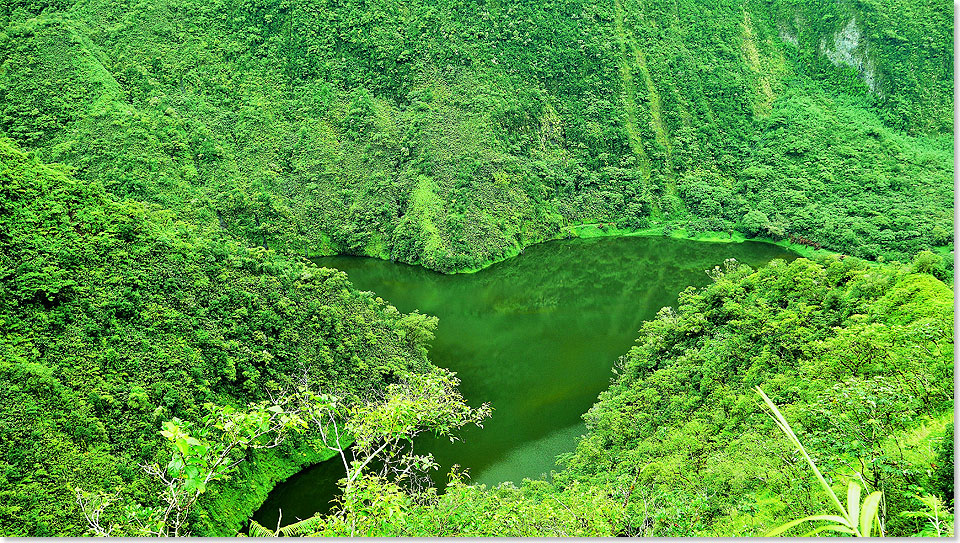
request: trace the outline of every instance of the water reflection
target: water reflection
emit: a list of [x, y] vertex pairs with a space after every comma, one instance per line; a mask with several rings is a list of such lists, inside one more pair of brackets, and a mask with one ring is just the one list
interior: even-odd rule
[[[468, 468], [475, 482], [490, 484], [539, 476], [553, 469], [556, 455], [571, 450], [584, 429], [580, 418], [610, 381], [612, 364], [632, 346], [643, 321], [653, 318], [661, 307], [675, 304], [678, 292], [691, 285], [704, 285], [710, 280], [705, 271], [731, 257], [755, 267], [776, 258], [796, 258], [775, 245], [757, 243], [723, 244], [661, 238], [630, 237], [556, 241], [530, 247], [523, 255], [470, 275], [444, 275], [414, 266], [358, 257], [330, 257], [315, 260], [319, 265], [344, 270], [357, 288], [373, 291], [405, 313], [417, 310], [440, 317], [430, 360], [459, 373], [462, 393], [473, 406], [488, 400], [496, 410], [483, 429], [471, 428], [462, 434], [462, 443], [423, 440], [417, 448], [433, 451], [442, 468], [433, 479], [442, 486], [453, 463]], [[268, 526], [275, 525], [278, 506], [291, 522], [325, 508], [335, 490], [334, 481], [343, 476], [340, 462], [329, 462], [300, 473], [276, 489], [255, 518]]]

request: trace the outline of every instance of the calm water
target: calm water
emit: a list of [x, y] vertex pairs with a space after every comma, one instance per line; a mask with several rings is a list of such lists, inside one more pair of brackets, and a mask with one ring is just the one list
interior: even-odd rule
[[[357, 288], [374, 292], [404, 312], [420, 311], [440, 318], [430, 355], [432, 362], [455, 371], [461, 380], [461, 391], [472, 406], [489, 401], [495, 410], [483, 429], [471, 428], [462, 433], [462, 443], [424, 439], [417, 448], [433, 451], [442, 469], [433, 479], [442, 487], [453, 463], [469, 469], [473, 482], [491, 485], [549, 474], [555, 466], [555, 455], [573, 450], [577, 439], [585, 430], [580, 416], [594, 403], [599, 392], [608, 386], [614, 361], [630, 349], [644, 320], [652, 319], [662, 307], [675, 304], [678, 293], [689, 285], [703, 286], [710, 281], [705, 271], [731, 257], [755, 267], [777, 258], [792, 259], [796, 256], [774, 245], [757, 243], [723, 244], [661, 238], [631, 237], [563, 240], [532, 246], [521, 255], [472, 275], [444, 275], [414, 266], [361, 257], [331, 257], [316, 259], [318, 265], [344, 270]], [[277, 487], [254, 517], [267, 527], [276, 526], [278, 507], [283, 509], [284, 525], [326, 509], [344, 469], [337, 459], [307, 469]]]

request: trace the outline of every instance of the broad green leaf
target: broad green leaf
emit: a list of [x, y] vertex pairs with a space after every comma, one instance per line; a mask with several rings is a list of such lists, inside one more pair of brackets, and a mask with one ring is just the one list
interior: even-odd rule
[[167, 468], [167, 472], [174, 477], [178, 477], [182, 472], [184, 464], [179, 458], [175, 457], [168, 463]]
[[863, 502], [859, 522], [861, 535], [865, 537], [871, 537], [874, 520], [877, 516], [881, 499], [882, 499], [882, 492], [877, 491], [870, 494]]
[[859, 517], [860, 500], [861, 490], [860, 486], [851, 481], [848, 485], [847, 495], [848, 517], [850, 523], [856, 522]]
[[856, 532], [852, 529], [844, 525], [829, 525], [821, 527], [806, 533], [800, 537], [811, 537], [821, 533], [825, 531], [833, 531], [847, 534], [856, 535]]
[[785, 532], [791, 528], [804, 522], [821, 520], [845, 524], [847, 523], [846, 519], [836, 515], [812, 515], [788, 522], [764, 534], [764, 537], [773, 537]]
[[176, 447], [182, 455], [187, 456], [189, 453], [189, 445], [185, 439], [179, 438], [174, 443]]

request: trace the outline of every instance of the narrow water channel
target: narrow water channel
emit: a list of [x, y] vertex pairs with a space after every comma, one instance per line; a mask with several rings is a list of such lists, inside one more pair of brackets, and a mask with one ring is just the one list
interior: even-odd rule
[[[495, 411], [482, 429], [472, 428], [462, 433], [462, 443], [423, 439], [417, 448], [432, 451], [442, 468], [433, 479], [441, 487], [452, 464], [468, 468], [473, 482], [492, 485], [550, 474], [558, 454], [571, 451], [585, 430], [581, 417], [609, 383], [613, 363], [630, 349], [644, 320], [652, 319], [662, 307], [676, 304], [677, 294], [687, 287], [708, 284], [707, 270], [731, 257], [755, 267], [777, 258], [792, 260], [796, 256], [775, 245], [754, 242], [721, 244], [664, 238], [628, 237], [561, 240], [530, 247], [521, 255], [474, 274], [445, 275], [414, 266], [361, 257], [326, 257], [315, 260], [318, 265], [344, 270], [357, 288], [374, 292], [404, 312], [416, 310], [440, 317], [430, 356], [434, 364], [456, 371], [461, 381], [461, 390], [471, 406], [490, 401]], [[281, 507], [285, 524], [327, 509], [336, 489], [335, 481], [344, 475], [338, 459], [311, 467], [277, 486], [253, 518], [267, 526], [275, 526]]]

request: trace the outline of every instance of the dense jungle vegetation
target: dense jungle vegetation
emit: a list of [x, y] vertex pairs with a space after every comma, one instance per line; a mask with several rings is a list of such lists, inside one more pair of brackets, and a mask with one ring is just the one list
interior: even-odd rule
[[[357, 391], [395, 381], [400, 373], [428, 370], [425, 343], [432, 335], [433, 319], [422, 315], [401, 315], [383, 301], [351, 289], [344, 273], [278, 257], [260, 248], [246, 248], [229, 241], [202, 238], [171, 213], [143, 203], [116, 200], [100, 186], [77, 181], [58, 168], [37, 163], [7, 143], [2, 143], [3, 187], [0, 202], [3, 224], [2, 361], [2, 481], [0, 519], [2, 533], [45, 535], [84, 532], [85, 525], [73, 506], [72, 484], [106, 487], [127, 484], [135, 497], [152, 491], [137, 465], [165, 452], [157, 434], [160, 422], [175, 417], [198, 419], [205, 402], [242, 402], [258, 400], [284, 383], [285, 376], [309, 371], [321, 385]], [[289, 462], [306, 463], [305, 459], [291, 451]], [[247, 503], [247, 515], [260, 503]]]
[[68, 2], [5, 2], [0, 50], [0, 131], [47, 161], [70, 164], [81, 182], [99, 181], [115, 196], [162, 204], [207, 232], [223, 229], [239, 239], [289, 254], [364, 254], [409, 262], [444, 271], [471, 269], [516, 253], [526, 245], [561, 235], [571, 225], [603, 222], [623, 229], [676, 224], [694, 231], [731, 231], [780, 239], [793, 235], [857, 257], [907, 260], [919, 250], [952, 242], [952, 18], [948, 3], [923, 0], [894, 4], [873, 1], [811, 2], [786, 1], [560, 2], [230, 1]]
[[[887, 535], [930, 533], [929, 510], [953, 506], [953, 12], [947, 3], [930, 0], [511, 1], [389, 0], [10, 0], [0, 10], [0, 535], [80, 535], [91, 524], [74, 489], [115, 496], [101, 523], [135, 534], [129, 511], [162, 503], [171, 487], [141, 466], [164, 465], [174, 483], [199, 497], [184, 526], [197, 535], [235, 535], [275, 482], [337, 451], [325, 437], [333, 421], [345, 424], [359, 454], [398, 444], [392, 460], [424, 469], [430, 462], [402, 453], [402, 435], [482, 421], [483, 407], [459, 405], [449, 377], [427, 359], [434, 318], [400, 312], [373, 294], [354, 290], [344, 274], [315, 266], [303, 257], [331, 254], [369, 255], [453, 273], [476, 270], [541, 241], [576, 235], [584, 225], [601, 235], [640, 231], [782, 242], [812, 257], [753, 270], [729, 262], [703, 290], [689, 290], [640, 331], [637, 345], [616, 364], [612, 385], [585, 416], [589, 431], [549, 479], [484, 489], [455, 474], [443, 493], [359, 468], [335, 510], [288, 532], [353, 535], [759, 535], [785, 522], [830, 510], [812, 474], [763, 408], [754, 385], [774, 399], [839, 493], [849, 481], [884, 493], [882, 517]], [[222, 421], [239, 417], [265, 432], [283, 404], [283, 442], [273, 449]], [[202, 456], [222, 439], [246, 440], [229, 458], [244, 463], [221, 473]], [[336, 402], [295, 389], [303, 381], [336, 396]], [[216, 472], [208, 490], [194, 478]]]
[[911, 495], [926, 491], [952, 500], [953, 462], [953, 318], [952, 291], [934, 276], [943, 272], [937, 257], [928, 253], [912, 264], [876, 269], [852, 259], [777, 261], [757, 271], [731, 261], [714, 271], [712, 285], [682, 292], [676, 309], [666, 308], [640, 331], [638, 342], [615, 366], [616, 378], [585, 417], [589, 431], [550, 482], [526, 480], [523, 485], [480, 489], [455, 478], [440, 497], [431, 491], [411, 494], [387, 480], [370, 477], [365, 493], [344, 502], [343, 511], [328, 516], [309, 528], [320, 535], [573, 536], [759, 536], [787, 520], [828, 510], [811, 472], [759, 405], [753, 386], [762, 385], [797, 424], [802, 441], [816, 453], [817, 462], [839, 481], [863, 479], [868, 487], [885, 492], [886, 535], [920, 534], [926, 520], [900, 514], [925, 507]]

